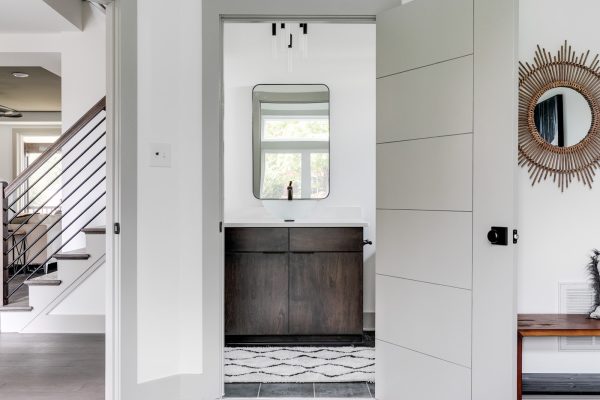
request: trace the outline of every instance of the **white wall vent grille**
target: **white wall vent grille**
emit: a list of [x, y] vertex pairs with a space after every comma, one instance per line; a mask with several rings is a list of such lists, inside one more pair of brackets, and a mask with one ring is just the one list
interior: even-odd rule
[[[594, 298], [594, 293], [588, 282], [569, 282], [567, 283], [559, 283], [560, 313], [581, 314], [589, 314], [593, 308]], [[559, 343], [559, 351], [600, 351], [600, 338], [596, 337], [561, 337]]]

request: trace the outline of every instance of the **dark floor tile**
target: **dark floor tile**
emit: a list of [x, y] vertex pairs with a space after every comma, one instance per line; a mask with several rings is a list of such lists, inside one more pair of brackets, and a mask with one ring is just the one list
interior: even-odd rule
[[232, 383], [230, 384], [225, 384], [225, 397], [253, 398], [257, 398], [260, 384], [258, 383]]
[[367, 383], [370, 393], [373, 396], [371, 397], [375, 397], [375, 383]]
[[263, 383], [260, 388], [259, 397], [271, 397], [275, 398], [290, 397], [307, 397], [314, 398], [314, 388], [312, 383]]
[[364, 331], [363, 334], [363, 341], [362, 346], [365, 347], [375, 347], [375, 332], [373, 331]]
[[363, 382], [359, 383], [315, 383], [315, 393], [317, 398], [322, 397], [347, 398], [362, 397], [370, 397], [369, 391], [366, 383]]

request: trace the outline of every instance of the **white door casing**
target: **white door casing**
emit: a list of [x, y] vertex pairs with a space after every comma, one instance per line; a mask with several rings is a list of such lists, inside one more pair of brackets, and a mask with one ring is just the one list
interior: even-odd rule
[[515, 227], [514, 172], [516, 168], [516, 1], [472, 0], [417, 0], [379, 14], [377, 20], [377, 235], [378, 239], [376, 300], [377, 397], [383, 400], [392, 399], [505, 400], [515, 397], [516, 356], [516, 294], [514, 246], [491, 246], [485, 236], [491, 226]]

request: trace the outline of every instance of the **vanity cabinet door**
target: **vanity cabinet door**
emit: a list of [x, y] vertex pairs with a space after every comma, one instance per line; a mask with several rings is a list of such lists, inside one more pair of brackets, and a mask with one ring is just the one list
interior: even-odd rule
[[342, 335], [362, 335], [363, 291], [363, 252], [326, 252], [322, 253], [290, 253], [290, 264], [289, 334], [301, 335], [325, 335], [329, 334]]
[[287, 334], [288, 324], [288, 253], [227, 253], [225, 267], [225, 335], [278, 335]]

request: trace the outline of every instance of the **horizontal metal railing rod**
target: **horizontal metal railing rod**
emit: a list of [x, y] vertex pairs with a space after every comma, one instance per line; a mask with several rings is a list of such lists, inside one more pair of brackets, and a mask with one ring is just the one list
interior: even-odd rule
[[[28, 266], [31, 265], [32, 261], [34, 260], [53, 243], [71, 226], [92, 207], [103, 197], [107, 194], [105, 190], [101, 195], [96, 198], [93, 203], [90, 204], [76, 217], [41, 249], [33, 256], [31, 257], [29, 261], [15, 272], [13, 276], [8, 279], [8, 282], [10, 282], [22, 271]], [[13, 262], [6, 268], [10, 268], [10, 266], [14, 265], [14, 260]], [[60, 251], [60, 248], [56, 251]]]
[[[60, 232], [54, 239], [58, 237], [74, 223], [79, 217], [93, 206], [99, 200], [106, 194], [106, 191], [102, 194], [92, 203], [82, 213], [76, 217], [63, 229]], [[50, 225], [46, 231], [46, 233], [56, 226], [68, 213], [75, 209], [83, 199], [83, 196], [74, 206], [68, 209], [66, 213], [65, 213], [51, 225]], [[27, 256], [27, 248], [31, 248], [45, 236], [41, 234], [36, 240], [29, 244], [25, 250], [25, 255]], [[16, 264], [18, 258], [16, 258], [6, 267], [9, 268]], [[44, 251], [52, 242], [50, 242], [40, 251]], [[31, 259], [34, 260], [40, 254], [37, 254]], [[25, 256], [25, 261], [27, 261], [27, 257]]]
[[[24, 282], [32, 278], [50, 259], [59, 252], [72, 240], [80, 233], [78, 232], [73, 235], [58, 248], [56, 252], [49, 257], [45, 259], [44, 263], [40, 264], [25, 280], [25, 281], [19, 285], [9, 293], [7, 297], [9, 298], [25, 284]], [[106, 209], [105, 205], [101, 210], [92, 217], [84, 226], [84, 228], [86, 227]]]
[[[53, 195], [48, 197], [46, 201], [42, 205], [42, 206], [60, 193], [64, 187], [68, 185], [72, 181], [74, 177], [78, 176], [83, 171], [106, 150], [106, 146], [99, 150], [93, 157], [70, 178], [59, 188], [55, 191]], [[44, 192], [42, 191], [36, 196], [32, 199], [16, 213], [13, 217], [9, 219], [9, 223], [19, 216], [22, 212], [28, 208], [31, 204], [33, 202]], [[44, 188], [44, 191], [50, 187], [54, 182], [50, 182], [50, 184]], [[106, 163], [106, 161], [103, 162]]]
[[[82, 168], [79, 172], [72, 177], [65, 183], [51, 196], [35, 210], [35, 212], [28, 216], [11, 234], [4, 238], [4, 242], [6, 242], [14, 236], [18, 230], [19, 230], [32, 219], [35, 214], [43, 207], [67, 185], [81, 172], [84, 170]], [[106, 165], [106, 160], [101, 165], [94, 170], [86, 179], [86, 181], [96, 174], [100, 170]], [[97, 153], [96, 157], [99, 155]]]
[[[28, 203], [19, 213], [26, 208], [42, 194], [46, 190], [55, 182], [72, 166], [76, 163], [94, 146], [106, 135], [106, 130], [97, 138], [78, 156], [64, 168], [61, 171], [57, 176], [32, 199]], [[29, 187], [20, 197], [12, 202], [9, 206], [10, 207], [17, 203], [20, 198], [31, 189]], [[86, 167], [84, 166], [82, 169]]]
[[27, 189], [23, 191], [20, 195], [13, 200], [11, 206], [15, 204], [19, 200], [40, 181], [55, 167], [60, 163], [86, 139], [96, 130], [98, 126], [106, 120], [105, 116], [101, 121], [96, 124], [90, 131], [73, 146], [69, 150], [63, 154], [60, 159], [55, 162], [52, 166], [46, 169], [46, 171], [31, 184], [27, 186]]
[[53, 145], [20, 174], [14, 181], [9, 184], [5, 190], [5, 197], [7, 197], [11, 194], [29, 178], [36, 171], [61, 148], [92, 121], [99, 113], [106, 110], [106, 98], [103, 97], [71, 127], [61, 135]]
[[[6, 253], [9, 253], [23, 243], [35, 230], [38, 227], [50, 217], [51, 213], [45, 215], [45, 217], [37, 223], [34, 227], [9, 249], [8, 249]], [[61, 221], [65, 215], [66, 215], [73, 209], [94, 190], [103, 182], [106, 180], [106, 177], [104, 176], [91, 188], [83, 195], [80, 198], [71, 208], [61, 215], [61, 216], [57, 221]], [[59, 204], [55, 206], [52, 212], [61, 206], [65, 202], [85, 184], [94, 175], [96, 171], [86, 179], [86, 180], [79, 184], [77, 188], [67, 195]], [[46, 233], [53, 227], [56, 225], [54, 224], [48, 228], [40, 235], [36, 241], [30, 244], [25, 243], [26, 247], [31, 247]]]

